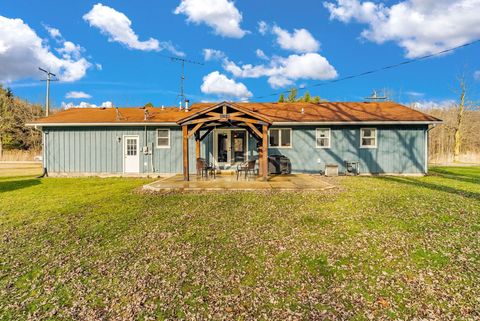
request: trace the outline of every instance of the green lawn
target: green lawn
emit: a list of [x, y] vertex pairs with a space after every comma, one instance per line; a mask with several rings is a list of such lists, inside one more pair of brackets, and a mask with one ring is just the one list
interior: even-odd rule
[[214, 319], [263, 320], [310, 319], [413, 319], [471, 320], [480, 318], [480, 167], [433, 168], [430, 177], [348, 177], [335, 180], [340, 189], [323, 193], [225, 193], [144, 195], [137, 191], [146, 179], [92, 178], [70, 179], [61, 178], [0, 177], [0, 320], [42, 319], [47, 320]]

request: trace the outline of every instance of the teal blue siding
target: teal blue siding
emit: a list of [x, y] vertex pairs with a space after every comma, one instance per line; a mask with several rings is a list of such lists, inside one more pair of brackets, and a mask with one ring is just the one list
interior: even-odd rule
[[[168, 127], [170, 131], [170, 148], [156, 148], [156, 128], [148, 126], [145, 134], [145, 127], [118, 127], [110, 126], [106, 127], [54, 127], [46, 129], [46, 165], [49, 172], [54, 173], [123, 173], [123, 135], [139, 135], [140, 157], [140, 173], [152, 173], [152, 160], [155, 173], [180, 173], [183, 167], [182, 160], [182, 133], [180, 127]], [[195, 167], [195, 144], [193, 138], [189, 140], [190, 169], [193, 173]], [[147, 146], [151, 149], [153, 143], [152, 155], [145, 155], [141, 152], [142, 146]]]
[[[277, 128], [292, 128], [292, 148], [269, 148], [269, 154], [282, 154], [290, 158], [293, 172], [316, 173], [324, 169], [325, 164], [338, 164], [341, 172], [345, 171], [344, 160], [360, 161], [360, 170], [364, 173], [408, 173], [412, 174], [425, 172], [425, 132], [428, 126], [403, 126], [396, 126], [283, 126]], [[363, 127], [377, 128], [377, 148], [360, 148], [360, 129]], [[331, 128], [331, 148], [316, 148], [316, 128]]]
[[[316, 148], [316, 128], [321, 126], [282, 126], [277, 128], [292, 128], [292, 148], [269, 148], [269, 154], [282, 154], [290, 158], [293, 172], [316, 173], [324, 169], [325, 164], [335, 163], [340, 166], [339, 171], [344, 172], [344, 160], [360, 161], [362, 173], [424, 173], [425, 165], [425, 133], [427, 126], [398, 125], [394, 126], [364, 126], [377, 128], [377, 148], [360, 148], [360, 126], [322, 126], [331, 129], [331, 148], [324, 149]], [[45, 128], [46, 136], [46, 165], [49, 172], [54, 173], [123, 173], [123, 135], [138, 135], [140, 149], [140, 173], [182, 173], [182, 134], [180, 126], [162, 127], [170, 129], [170, 148], [156, 148], [156, 129], [161, 127], [147, 127], [146, 132], [144, 127], [123, 127], [108, 126], [104, 127], [57, 127]], [[214, 136], [212, 132], [203, 141], [201, 147], [202, 156], [212, 163], [214, 152]], [[189, 139], [190, 171], [195, 172], [195, 143], [193, 138]], [[249, 158], [257, 157], [256, 145], [257, 141], [249, 134], [248, 143]], [[144, 145], [151, 148], [153, 143], [153, 151], [152, 155], [144, 155], [141, 150]]]

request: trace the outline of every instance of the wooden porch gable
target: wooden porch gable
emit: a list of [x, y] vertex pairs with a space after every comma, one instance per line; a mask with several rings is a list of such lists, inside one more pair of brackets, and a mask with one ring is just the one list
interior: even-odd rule
[[[237, 127], [246, 129], [254, 138], [262, 144], [258, 147], [259, 161], [259, 173], [266, 181], [268, 174], [268, 129], [271, 125], [272, 121], [264, 116], [241, 107], [233, 103], [223, 102], [188, 115], [177, 122], [182, 127], [183, 141], [183, 170], [184, 180], [189, 181], [189, 167], [188, 140], [193, 136], [195, 137], [196, 147], [196, 158], [201, 157], [200, 152], [200, 143], [212, 130], [216, 128]], [[201, 130], [205, 131], [201, 135]]]

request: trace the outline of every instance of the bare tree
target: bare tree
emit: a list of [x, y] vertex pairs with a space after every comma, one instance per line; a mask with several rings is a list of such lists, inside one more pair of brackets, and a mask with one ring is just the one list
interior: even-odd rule
[[464, 130], [464, 122], [465, 112], [468, 110], [474, 110], [478, 108], [477, 104], [471, 101], [467, 100], [467, 94], [468, 86], [464, 75], [459, 78], [460, 92], [460, 97], [459, 102], [456, 106], [456, 123], [454, 129], [454, 139], [453, 158], [454, 162], [459, 162], [459, 158], [461, 153], [463, 136]]

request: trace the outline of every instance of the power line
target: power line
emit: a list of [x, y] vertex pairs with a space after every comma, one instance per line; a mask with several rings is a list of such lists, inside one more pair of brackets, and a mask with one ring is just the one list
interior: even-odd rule
[[[480, 39], [454, 47], [450, 48], [437, 52], [412, 59], [403, 61], [402, 62], [374, 69], [360, 73], [346, 76], [341, 78], [331, 80], [320, 83], [314, 84], [309, 87], [319, 87], [334, 83], [365, 76], [368, 75], [386, 70], [391, 69], [413, 63], [430, 58], [444, 54], [455, 50], [473, 45], [480, 42]], [[273, 93], [267, 95], [252, 97], [258, 99], [266, 98], [268, 97], [277, 96], [281, 94], [285, 94], [290, 92], [290, 90], [287, 90], [279, 92]], [[308, 86], [304, 86], [298, 89], [302, 90], [307, 89]]]

